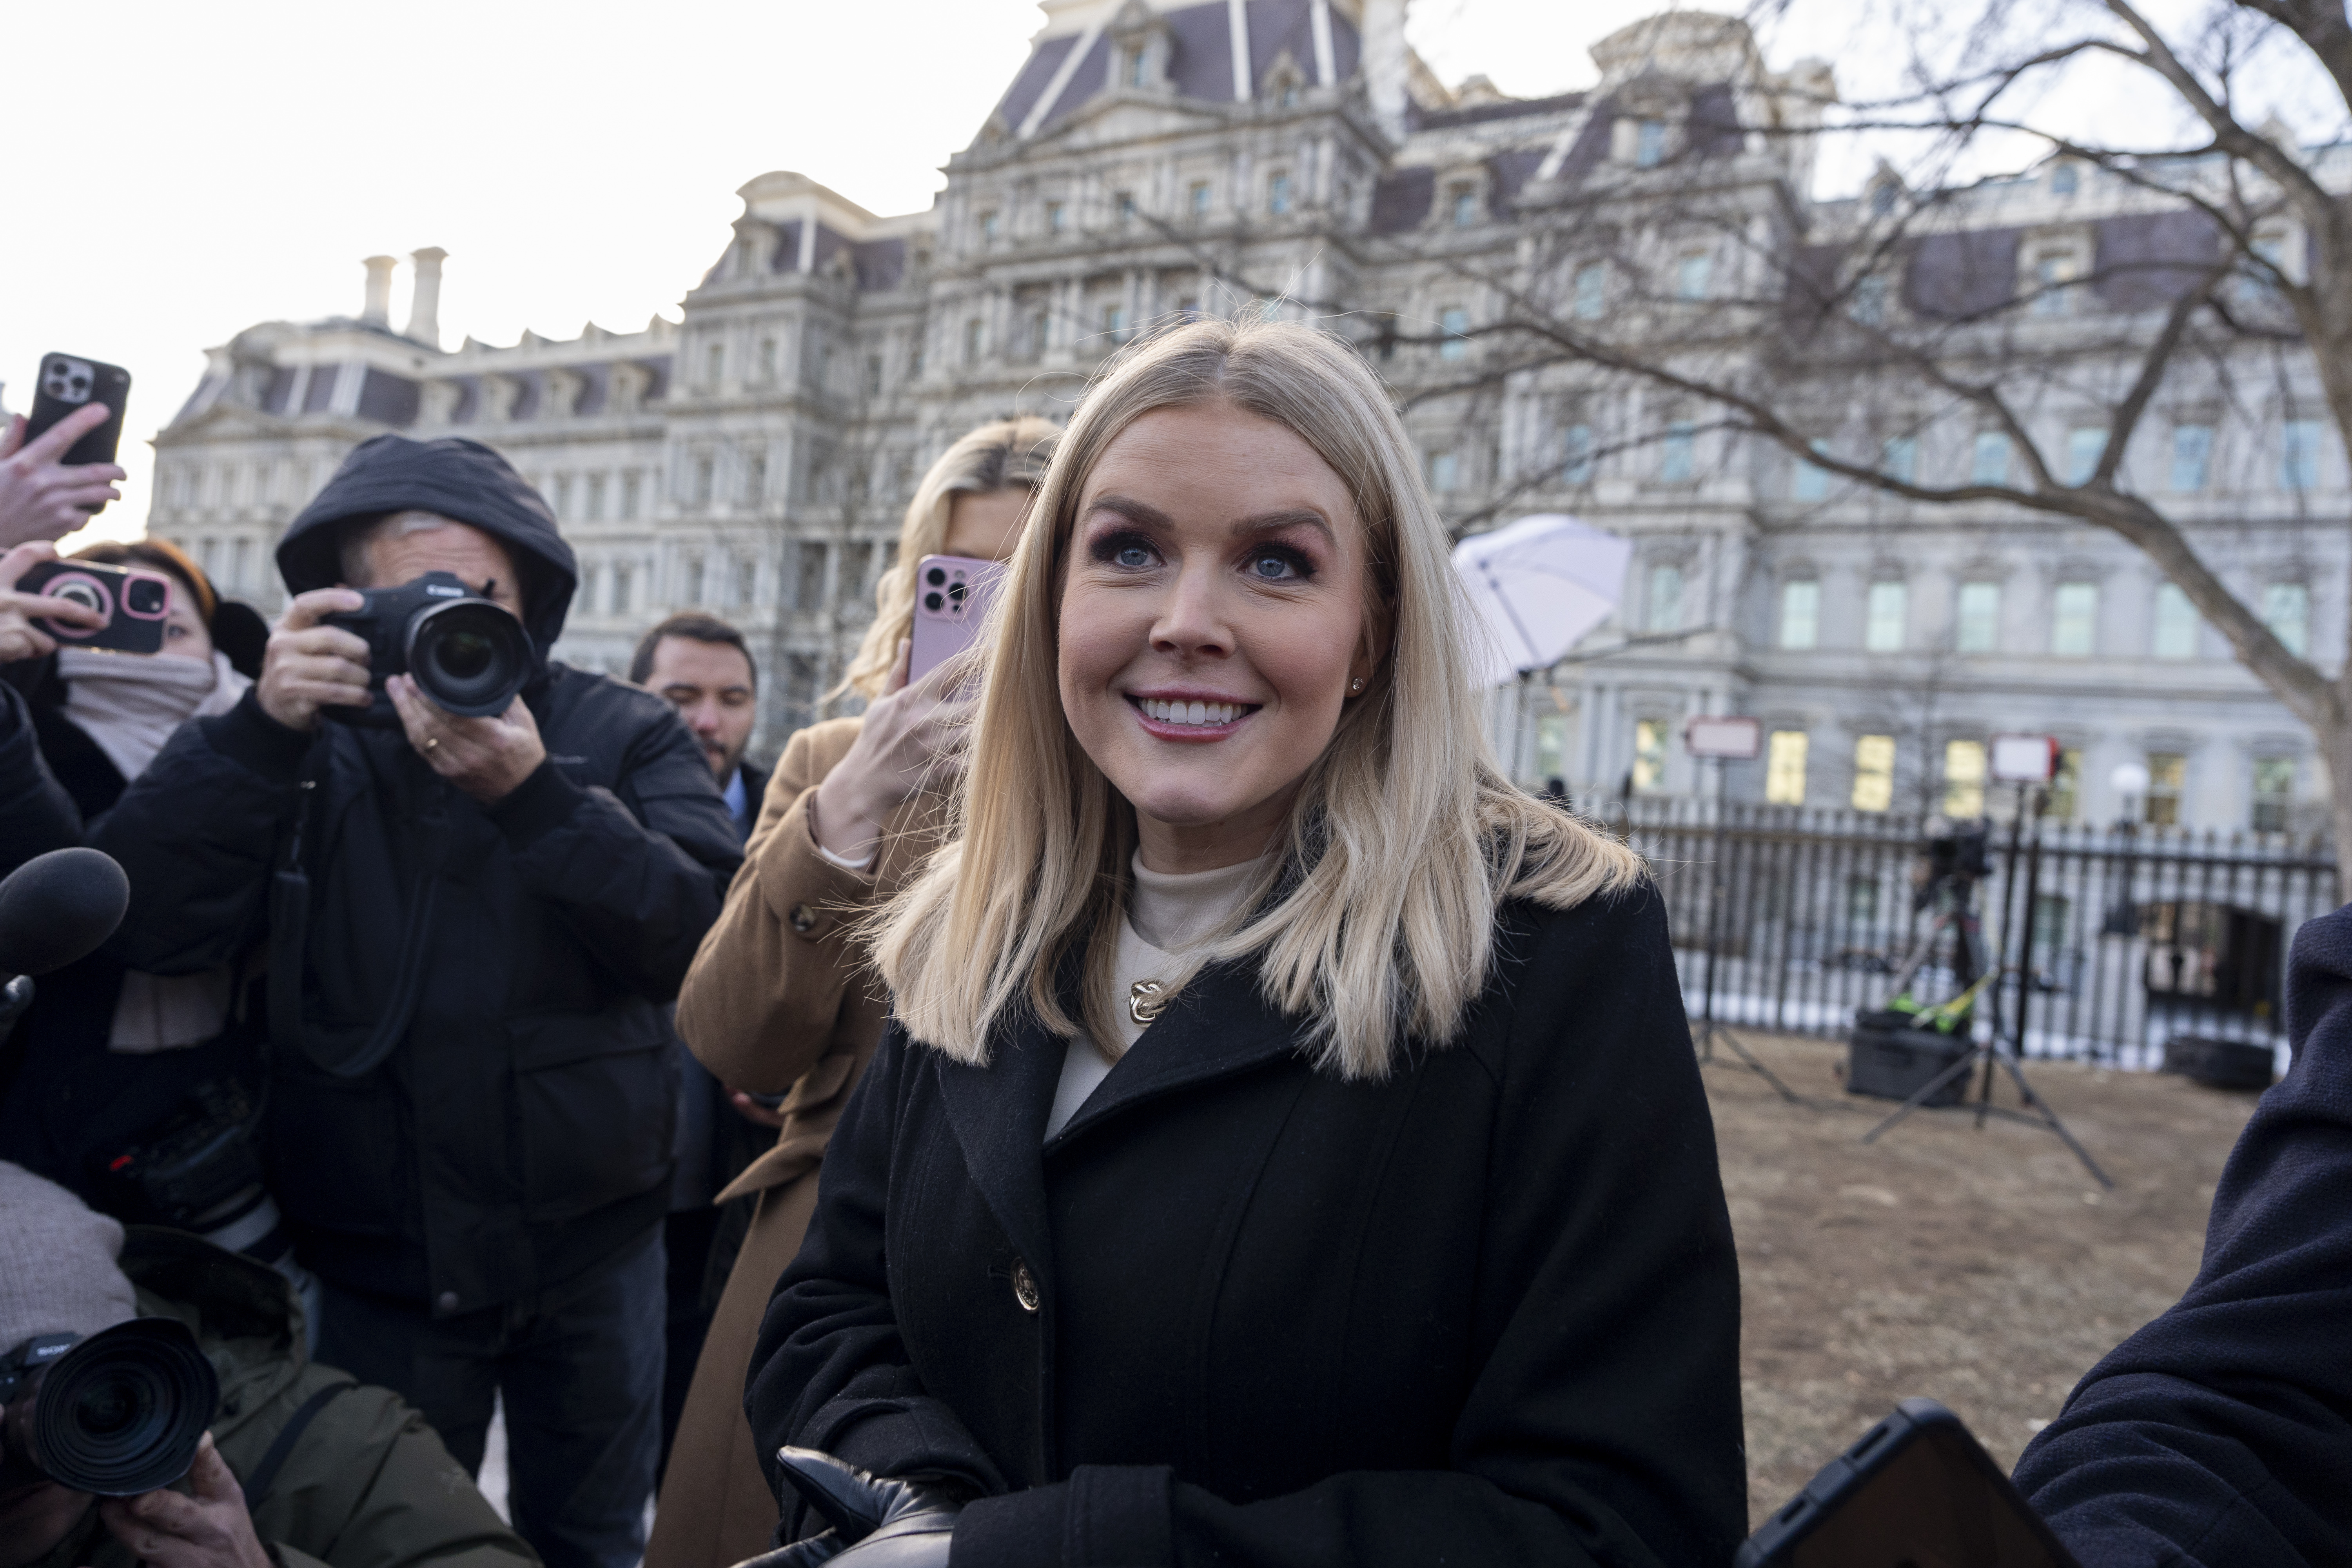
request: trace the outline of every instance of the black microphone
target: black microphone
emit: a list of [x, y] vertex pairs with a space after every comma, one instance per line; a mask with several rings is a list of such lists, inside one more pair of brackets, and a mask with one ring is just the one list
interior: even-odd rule
[[105, 853], [87, 847], [69, 847], [48, 852], [26, 862], [0, 882], [0, 977], [45, 974], [77, 961], [100, 946], [112, 934], [127, 909], [130, 886], [121, 866]]

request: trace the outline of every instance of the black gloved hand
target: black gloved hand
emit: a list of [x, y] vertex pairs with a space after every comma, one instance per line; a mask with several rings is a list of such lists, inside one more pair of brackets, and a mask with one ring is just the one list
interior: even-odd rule
[[948, 1568], [953, 1528], [962, 1505], [942, 1489], [921, 1482], [877, 1477], [818, 1450], [786, 1447], [777, 1452], [783, 1477], [831, 1528], [817, 1535], [746, 1561], [737, 1568], [816, 1568], [820, 1564], [835, 1564], [839, 1568]]

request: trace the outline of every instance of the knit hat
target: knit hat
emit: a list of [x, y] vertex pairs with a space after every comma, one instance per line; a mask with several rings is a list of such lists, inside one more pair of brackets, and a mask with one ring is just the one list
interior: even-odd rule
[[115, 1263], [124, 1238], [117, 1221], [89, 1210], [74, 1194], [15, 1164], [0, 1161], [0, 1356], [35, 1336], [69, 1332], [87, 1337], [137, 1316], [133, 1286]]

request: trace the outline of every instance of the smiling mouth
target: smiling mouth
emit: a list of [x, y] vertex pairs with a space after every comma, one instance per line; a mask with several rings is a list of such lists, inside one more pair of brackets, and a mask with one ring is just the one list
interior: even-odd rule
[[1151, 731], [1173, 736], [1206, 738], [1230, 731], [1262, 705], [1238, 702], [1152, 699], [1129, 696], [1127, 700]]

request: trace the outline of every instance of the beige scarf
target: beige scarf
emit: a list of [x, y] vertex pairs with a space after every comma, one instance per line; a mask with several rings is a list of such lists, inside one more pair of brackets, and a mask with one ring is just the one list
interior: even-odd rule
[[[142, 773], [173, 732], [187, 721], [229, 711], [251, 683], [215, 651], [208, 663], [170, 656], [138, 657], [69, 647], [58, 653], [58, 672], [66, 686], [65, 716], [98, 745], [128, 783]], [[110, 1034], [109, 1049], [131, 1055], [199, 1045], [219, 1035], [233, 1002], [236, 973], [229, 965], [196, 974], [164, 976], [126, 971]]]

